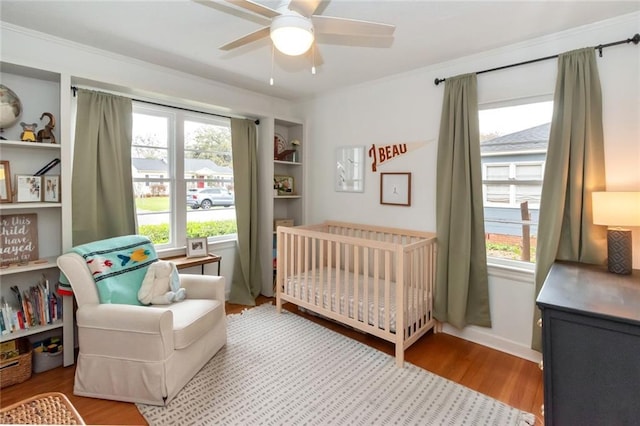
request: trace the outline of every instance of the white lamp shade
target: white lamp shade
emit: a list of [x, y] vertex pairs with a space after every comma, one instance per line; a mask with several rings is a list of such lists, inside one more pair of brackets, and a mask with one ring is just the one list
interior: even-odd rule
[[604, 225], [616, 227], [629, 226], [640, 226], [640, 192], [592, 192], [593, 210], [593, 223], [597, 225]]
[[270, 28], [270, 36], [276, 48], [281, 52], [287, 55], [294, 56], [300, 55], [308, 51], [314, 41], [313, 26], [311, 21], [299, 15], [293, 14], [284, 14], [273, 18]]

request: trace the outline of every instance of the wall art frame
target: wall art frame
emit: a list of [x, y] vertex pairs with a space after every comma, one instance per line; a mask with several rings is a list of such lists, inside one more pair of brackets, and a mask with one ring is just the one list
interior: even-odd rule
[[42, 176], [24, 175], [16, 175], [15, 186], [16, 197], [15, 201], [19, 203], [24, 202], [42, 202]]
[[10, 203], [12, 200], [12, 191], [11, 178], [10, 165], [9, 161], [3, 160], [0, 163], [0, 203]]
[[277, 192], [277, 196], [289, 196], [296, 195], [295, 190], [294, 181], [294, 177], [292, 176], [278, 175], [274, 175], [274, 188]]
[[365, 146], [342, 146], [336, 148], [335, 192], [364, 192], [364, 158]]
[[386, 205], [411, 206], [411, 173], [407, 172], [389, 172], [389, 173], [380, 173], [380, 204]]
[[197, 238], [187, 238], [186, 245], [186, 258], [200, 257], [204, 257], [208, 255], [208, 241], [206, 237], [201, 237]]
[[60, 196], [60, 175], [45, 175], [42, 177], [43, 181], [42, 185], [43, 191], [43, 201], [46, 202], [58, 203], [61, 201]]

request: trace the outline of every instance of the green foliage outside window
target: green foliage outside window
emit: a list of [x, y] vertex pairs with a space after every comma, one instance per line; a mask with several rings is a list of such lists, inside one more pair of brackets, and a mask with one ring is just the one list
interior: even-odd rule
[[[495, 243], [486, 241], [487, 256], [489, 256], [506, 259], [521, 260], [522, 248], [520, 244]], [[531, 259], [530, 262], [535, 263], [536, 255], [536, 248], [532, 246], [530, 255]]]
[[[212, 237], [217, 236], [233, 234], [237, 233], [236, 221], [232, 220], [220, 220], [222, 221], [199, 222], [191, 222], [187, 223], [187, 238], [193, 238]], [[147, 236], [154, 244], [165, 244], [169, 242], [169, 224], [159, 224], [155, 225], [139, 225], [139, 234]]]

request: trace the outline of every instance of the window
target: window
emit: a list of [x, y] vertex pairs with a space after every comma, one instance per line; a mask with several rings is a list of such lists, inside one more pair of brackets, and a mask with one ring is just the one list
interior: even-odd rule
[[535, 262], [535, 254], [537, 222], [553, 104], [551, 101], [523, 103], [481, 109], [479, 113], [483, 192], [487, 253], [488, 257]]
[[235, 199], [233, 193], [233, 177], [230, 121], [226, 118], [189, 112], [167, 107], [149, 107], [140, 103], [134, 103], [133, 115], [132, 167], [134, 191], [139, 232], [149, 237], [158, 248], [184, 247], [186, 238], [207, 237], [212, 241], [236, 235]]

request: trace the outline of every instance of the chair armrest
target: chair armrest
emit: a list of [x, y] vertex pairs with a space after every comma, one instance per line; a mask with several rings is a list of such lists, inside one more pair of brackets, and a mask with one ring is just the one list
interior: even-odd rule
[[144, 306], [117, 304], [87, 304], [79, 307], [76, 314], [79, 336], [79, 344], [81, 352], [139, 360], [153, 361], [165, 359], [174, 351], [173, 328], [173, 312], [167, 309]]
[[173, 313], [169, 310], [154, 309], [147, 306], [142, 306], [119, 304], [90, 304], [79, 307], [77, 311], [77, 323], [79, 327], [99, 328], [103, 328], [116, 331], [149, 333], [161, 333], [164, 329], [168, 332], [172, 332], [173, 326]]
[[200, 275], [190, 274], [180, 274], [180, 285], [186, 289], [186, 297], [189, 299], [213, 299], [224, 303], [225, 299], [225, 279], [221, 276]]

